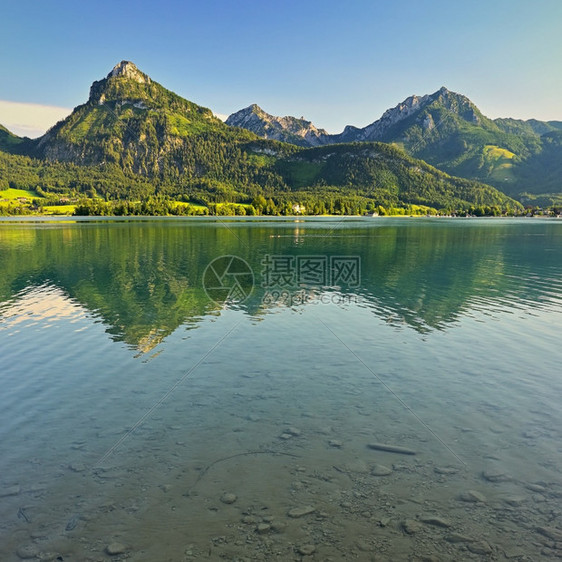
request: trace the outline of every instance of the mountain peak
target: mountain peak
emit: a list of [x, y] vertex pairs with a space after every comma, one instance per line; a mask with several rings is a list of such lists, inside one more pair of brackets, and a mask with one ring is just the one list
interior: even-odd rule
[[150, 78], [139, 70], [135, 64], [129, 61], [123, 60], [114, 67], [107, 77], [108, 79], [114, 77], [118, 77], [122, 76], [129, 79], [133, 80], [139, 83], [149, 83], [151, 82]]
[[452, 99], [463, 100], [467, 102], [472, 103], [466, 96], [450, 90], [443, 85], [439, 90], [428, 96], [427, 97], [431, 99]]
[[279, 117], [270, 115], [255, 103], [229, 116], [226, 122], [227, 125], [246, 129], [264, 138], [296, 144], [302, 146], [315, 146], [323, 144], [323, 139], [327, 136], [327, 132], [321, 129], [317, 129], [311, 122], [303, 118], [299, 119], [291, 116]]
[[[126, 97], [130, 91], [136, 91], [136, 98], [141, 91], [147, 89], [144, 87], [154, 85], [149, 76], [140, 71], [136, 65], [129, 61], [124, 60], [113, 67], [110, 73], [104, 79], [93, 82], [90, 91], [89, 101], [96, 103], [103, 104], [107, 99], [114, 98]], [[141, 84], [140, 89], [131, 83]]]
[[240, 115], [240, 116], [245, 115], [251, 116], [249, 115], [265, 116], [269, 117], [269, 114], [263, 110], [260, 106], [255, 103], [254, 103], [236, 113]]

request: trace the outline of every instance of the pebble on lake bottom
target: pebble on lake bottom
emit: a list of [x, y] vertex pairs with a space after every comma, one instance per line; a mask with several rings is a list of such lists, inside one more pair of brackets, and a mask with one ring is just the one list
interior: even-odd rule
[[308, 556], [313, 554], [316, 550], [316, 546], [311, 544], [308, 544], [300, 546], [297, 549], [298, 553], [304, 556]]
[[312, 506], [302, 506], [304, 507], [299, 507], [289, 510], [288, 515], [289, 517], [294, 518], [299, 518], [307, 515], [312, 513], [316, 511], [314, 507]]
[[107, 554], [112, 556], [114, 555], [118, 555], [123, 554], [127, 551], [127, 547], [121, 543], [115, 542], [114, 543], [110, 543], [106, 548], [105, 550]]
[[484, 495], [477, 491], [472, 490], [468, 490], [460, 494], [459, 499], [462, 501], [470, 503], [485, 503], [486, 499]]
[[447, 542], [455, 544], [458, 543], [465, 543], [472, 542], [471, 538], [466, 536], [459, 533], [450, 533], [452, 534], [446, 536], [445, 539]]
[[446, 528], [450, 527], [451, 523], [445, 519], [442, 518], [437, 516], [425, 516], [419, 519], [423, 522], [423, 523], [439, 527]]
[[261, 523], [257, 525], [256, 530], [258, 534], [264, 534], [270, 531], [272, 526], [266, 523]]
[[540, 493], [546, 492], [547, 490], [545, 486], [538, 484], [530, 483], [526, 485], [527, 489], [528, 489], [535, 492]]
[[515, 496], [510, 496], [503, 498], [503, 501], [509, 505], [513, 507], [518, 507], [522, 505], [525, 501], [525, 497]]
[[220, 501], [225, 504], [232, 504], [237, 500], [237, 496], [235, 494], [231, 493], [225, 493], [221, 496]]
[[485, 541], [480, 541], [476, 542], [472, 542], [468, 544], [468, 548], [472, 553], [482, 555], [491, 554], [493, 550], [489, 544]]
[[17, 556], [22, 559], [30, 559], [37, 558], [39, 552], [36, 546], [32, 544], [26, 544], [28, 545], [23, 545], [18, 548], [16, 552]]
[[497, 470], [488, 470], [482, 472], [483, 478], [488, 481], [493, 483], [506, 482], [511, 480], [511, 477], [505, 473]]
[[371, 470], [371, 474], [375, 476], [386, 476], [391, 474], [393, 470], [383, 465], [377, 464], [375, 464], [372, 468]]
[[277, 521], [273, 521], [271, 524], [271, 530], [276, 533], [283, 533], [287, 527], [286, 523]]
[[406, 533], [410, 535], [414, 534], [418, 532], [423, 528], [420, 522], [415, 520], [410, 519], [406, 519], [408, 520], [403, 521], [401, 526]]

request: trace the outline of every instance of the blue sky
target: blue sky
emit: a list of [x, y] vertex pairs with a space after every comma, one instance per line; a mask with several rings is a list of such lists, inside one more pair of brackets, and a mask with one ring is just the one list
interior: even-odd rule
[[91, 81], [104, 77], [119, 60], [130, 60], [157, 81], [186, 98], [226, 115], [255, 102], [271, 114], [303, 116], [331, 132], [340, 132], [346, 124], [364, 126], [410, 95], [431, 93], [443, 86], [469, 96], [487, 116], [562, 120], [560, 60], [562, 56], [562, 0], [471, 0], [467, 3], [439, 0], [402, 0], [398, 2], [371, 0], [350, 0], [349, 4], [333, 0], [240, 1], [210, 0], [114, 1], [100, 0], [94, 2], [22, 0], [3, 4], [0, 30], [3, 46], [0, 50], [0, 123], [7, 125], [31, 119], [30, 131], [41, 119], [26, 113], [26, 107], [2, 102], [17, 102], [48, 107], [39, 130], [56, 121], [55, 108], [71, 108], [86, 101]]

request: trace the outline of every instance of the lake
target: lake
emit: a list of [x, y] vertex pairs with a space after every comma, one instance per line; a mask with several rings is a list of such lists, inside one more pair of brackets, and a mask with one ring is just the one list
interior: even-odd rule
[[531, 219], [338, 218], [47, 220], [0, 222], [0, 559], [189, 561], [204, 560], [531, 560], [562, 556], [562, 221]]

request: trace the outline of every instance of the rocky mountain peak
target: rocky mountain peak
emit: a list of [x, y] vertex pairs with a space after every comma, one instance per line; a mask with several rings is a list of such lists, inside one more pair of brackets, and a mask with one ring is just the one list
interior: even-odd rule
[[140, 83], [149, 83], [151, 82], [150, 78], [139, 70], [135, 64], [129, 61], [123, 60], [114, 67], [107, 77], [108, 79], [114, 77], [118, 77], [122, 76]]
[[[90, 91], [89, 100], [95, 103], [103, 104], [109, 96], [115, 98], [116, 86], [121, 93], [128, 80], [129, 81], [144, 85], [151, 85], [152, 81], [149, 76], [140, 71], [136, 65], [132, 62], [123, 60], [115, 66], [107, 76], [107, 77], [101, 80], [93, 82]], [[108, 96], [108, 90], [114, 91]]]
[[[408, 118], [419, 111], [430, 99], [429, 95], [420, 96], [412, 95], [396, 106], [385, 111], [380, 119], [362, 129], [356, 131], [355, 134], [357, 138], [352, 140], [367, 141], [377, 141], [383, 139], [388, 131], [400, 122]], [[348, 131], [348, 135], [354, 131]]]
[[473, 102], [466, 96], [449, 90], [445, 87], [441, 87], [439, 90], [430, 96], [432, 102], [436, 102], [440, 104], [449, 111], [456, 114], [463, 119], [474, 124], [480, 124], [482, 120], [483, 116]]
[[258, 122], [262, 116], [268, 116], [257, 104], [251, 104], [251, 105], [232, 114], [227, 118], [226, 123], [231, 126], [247, 128], [246, 125], [253, 123]]
[[225, 123], [231, 126], [244, 128], [253, 132], [260, 136], [268, 139], [282, 141], [304, 146], [315, 146], [324, 144], [324, 139], [328, 137], [327, 132], [322, 129], [318, 129], [309, 121], [303, 118], [299, 119], [291, 116], [279, 117], [271, 115], [266, 112], [256, 104], [253, 104], [229, 116]]

